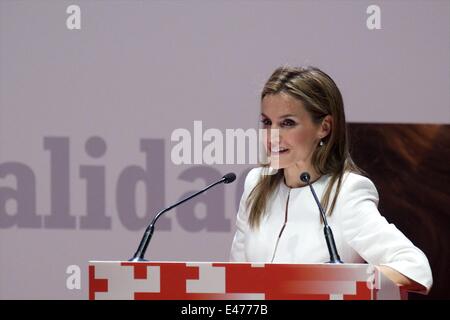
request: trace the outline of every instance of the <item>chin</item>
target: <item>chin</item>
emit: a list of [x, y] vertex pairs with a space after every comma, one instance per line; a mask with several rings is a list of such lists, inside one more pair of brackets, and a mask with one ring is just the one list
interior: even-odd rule
[[295, 165], [296, 163], [295, 158], [290, 155], [282, 154], [284, 155], [273, 155], [268, 157], [270, 167], [274, 169], [284, 169]]
[[285, 163], [287, 162], [281, 161], [276, 160], [274, 161], [270, 161], [269, 166], [274, 169], [284, 169], [290, 166], [288, 165], [290, 164]]

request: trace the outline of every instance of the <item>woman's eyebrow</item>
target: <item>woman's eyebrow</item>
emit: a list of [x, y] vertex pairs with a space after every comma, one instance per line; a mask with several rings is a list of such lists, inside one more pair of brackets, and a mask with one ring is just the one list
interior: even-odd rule
[[[290, 117], [297, 117], [296, 115], [292, 114], [285, 114], [287, 115], [283, 115], [278, 118], [281, 119], [282, 119]], [[271, 118], [267, 116], [263, 113], [261, 113], [261, 115], [269, 119]]]

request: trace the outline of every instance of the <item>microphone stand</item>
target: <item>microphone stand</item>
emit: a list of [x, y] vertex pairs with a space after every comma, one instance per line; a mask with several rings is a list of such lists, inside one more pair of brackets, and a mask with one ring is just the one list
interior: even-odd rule
[[337, 250], [332, 231], [331, 227], [327, 223], [326, 215], [314, 190], [314, 189], [310, 183], [310, 176], [307, 172], [303, 172], [300, 177], [301, 181], [305, 182], [310, 188], [317, 205], [318, 205], [320, 213], [324, 222], [324, 234], [329, 253], [330, 257], [330, 261], [327, 263], [339, 264], [343, 263], [340, 258]]
[[127, 260], [133, 262], [144, 261], [148, 261], [144, 257], [148, 245], [154, 232], [154, 228], [157, 220], [162, 214], [183, 203], [200, 194], [204, 192], [218, 184], [225, 182], [226, 184], [227, 178], [223, 177], [222, 179], [216, 182], [211, 184], [205, 188], [184, 199], [183, 199], [169, 207], [162, 210], [157, 214], [149, 225], [146, 229], [142, 239], [139, 245], [137, 250], [131, 259]]

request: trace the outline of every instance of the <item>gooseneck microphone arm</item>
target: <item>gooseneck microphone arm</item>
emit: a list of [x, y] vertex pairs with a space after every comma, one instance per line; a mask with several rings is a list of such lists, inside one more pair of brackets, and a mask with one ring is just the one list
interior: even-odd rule
[[330, 261], [327, 263], [343, 263], [340, 258], [337, 250], [332, 231], [331, 227], [328, 225], [325, 212], [315, 192], [315, 191], [310, 182], [310, 176], [308, 172], [303, 172], [300, 176], [300, 180], [306, 183], [310, 188], [316, 203], [318, 207], [324, 223], [324, 234], [330, 257]]
[[157, 213], [150, 224], [147, 227], [138, 248], [133, 257], [128, 260], [133, 262], [140, 261], [145, 261], [144, 256], [150, 241], [154, 232], [155, 225], [160, 216], [166, 212], [200, 194], [217, 185], [223, 183], [227, 184], [232, 182], [236, 179], [236, 175], [233, 173], [229, 173], [224, 176], [218, 181], [209, 185], [203, 189], [181, 200], [167, 208], [164, 209]]

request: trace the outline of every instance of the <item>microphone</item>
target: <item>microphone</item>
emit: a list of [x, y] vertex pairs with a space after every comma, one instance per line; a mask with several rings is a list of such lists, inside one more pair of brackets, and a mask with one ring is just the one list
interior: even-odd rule
[[320, 213], [324, 222], [324, 234], [330, 257], [330, 261], [327, 263], [343, 263], [340, 258], [336, 247], [331, 227], [328, 225], [325, 212], [320, 203], [314, 190], [314, 189], [310, 183], [310, 176], [308, 172], [303, 172], [300, 176], [300, 180], [308, 185], [310, 188], [314, 198], [319, 208]]
[[154, 217], [152, 221], [147, 227], [137, 250], [132, 258], [127, 261], [137, 262], [138, 261], [145, 261], [144, 256], [148, 245], [153, 234], [156, 222], [161, 215], [175, 207], [191, 199], [213, 187], [219, 184], [223, 183], [228, 184], [232, 182], [236, 179], [236, 175], [232, 173], [225, 174], [220, 180], [213, 183], [201, 190], [192, 195], [187, 197], [172, 205], [162, 210]]

